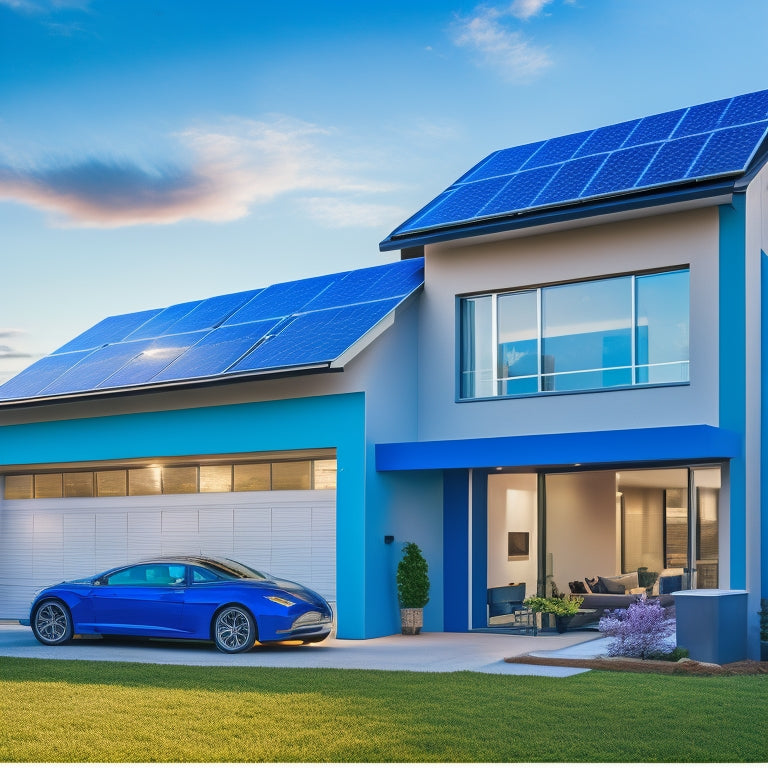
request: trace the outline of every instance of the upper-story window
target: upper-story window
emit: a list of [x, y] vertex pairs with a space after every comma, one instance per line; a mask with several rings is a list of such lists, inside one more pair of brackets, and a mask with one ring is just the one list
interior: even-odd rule
[[471, 399], [562, 391], [577, 391], [689, 382], [689, 272], [687, 268], [649, 274], [630, 275], [467, 297], [460, 299], [460, 399]]

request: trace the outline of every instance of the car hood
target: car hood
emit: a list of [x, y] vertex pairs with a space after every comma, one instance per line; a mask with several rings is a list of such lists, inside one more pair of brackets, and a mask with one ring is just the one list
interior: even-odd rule
[[307, 588], [300, 584], [287, 580], [272, 577], [265, 581], [257, 582], [267, 588], [274, 588], [288, 592], [301, 599], [311, 603], [319, 603], [326, 606], [327, 601], [317, 593]]

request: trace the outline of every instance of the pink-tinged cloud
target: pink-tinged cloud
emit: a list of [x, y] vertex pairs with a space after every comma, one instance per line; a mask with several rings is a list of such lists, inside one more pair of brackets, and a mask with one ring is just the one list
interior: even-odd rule
[[218, 222], [235, 220], [246, 216], [254, 206], [267, 203], [282, 195], [309, 191], [326, 195], [365, 194], [385, 191], [386, 187], [366, 180], [360, 176], [359, 170], [324, 146], [328, 133], [316, 126], [284, 118], [268, 121], [231, 120], [216, 130], [201, 128], [190, 129], [176, 135], [179, 152], [187, 158], [184, 164], [147, 167], [128, 161], [94, 158], [44, 167], [24, 168], [0, 165], [0, 197], [51, 212], [57, 225], [108, 228], [146, 224], [170, 224], [189, 219]]

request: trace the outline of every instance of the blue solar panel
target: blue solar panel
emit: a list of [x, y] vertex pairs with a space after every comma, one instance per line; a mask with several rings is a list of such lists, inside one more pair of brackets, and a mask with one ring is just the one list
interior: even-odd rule
[[722, 166], [731, 167], [737, 167], [744, 166], [750, 160], [758, 142], [768, 127], [768, 120], [759, 123], [716, 131], [712, 134], [687, 175], [691, 178], [716, 175]]
[[0, 388], [0, 399], [16, 399], [34, 396], [52, 381], [56, 379], [89, 355], [89, 350], [60, 354], [54, 354], [39, 360], [5, 383]]
[[563, 164], [548, 184], [533, 201], [534, 206], [557, 202], [564, 202], [577, 199], [583, 190], [593, 178], [606, 159], [608, 155], [594, 155], [570, 161]]
[[124, 340], [142, 339], [153, 338], [164, 333], [179, 320], [184, 317], [201, 303], [198, 301], [193, 301], [172, 306], [160, 311], [146, 322], [134, 331], [126, 336]]
[[199, 303], [197, 307], [166, 329], [166, 333], [181, 333], [214, 328], [221, 324], [226, 320], [257, 294], [261, 290], [253, 290], [209, 298]]
[[95, 388], [101, 389], [140, 385], [151, 381], [195, 344], [208, 335], [216, 332], [204, 331], [198, 331], [190, 333], [169, 335], [160, 337], [149, 342], [143, 341], [141, 351], [119, 367], [115, 372], [102, 380]]
[[385, 249], [397, 247], [410, 235], [452, 226], [472, 224], [480, 220], [587, 201], [595, 198], [639, 192], [654, 188], [737, 175], [744, 172], [768, 134], [768, 94], [768, 90], [663, 113], [532, 144], [501, 150], [490, 155], [393, 232], [381, 245]]
[[664, 141], [670, 138], [674, 130], [687, 110], [678, 110], [642, 118], [624, 143], [625, 148], [653, 142]]
[[708, 138], [708, 133], [674, 140], [662, 144], [649, 166], [638, 182], [638, 186], [652, 186], [686, 178], [689, 169], [697, 157]]
[[573, 158], [613, 151], [620, 148], [632, 131], [639, 124], [639, 119], [627, 122], [609, 126], [595, 130], [592, 134], [581, 146], [574, 155]]
[[140, 312], [108, 317], [55, 351], [54, 354], [74, 351], [94, 349], [109, 343], [114, 343], [120, 341], [151, 318], [158, 314], [161, 310], [156, 309]]
[[583, 191], [585, 196], [599, 195], [619, 188], [626, 189], [634, 187], [660, 147], [660, 143], [647, 144], [618, 151], [610, 154], [596, 175]]
[[[321, 363], [330, 364], [423, 284], [423, 259], [419, 258], [348, 272], [276, 285], [263, 290], [243, 292], [131, 315], [108, 318], [78, 337], [81, 343], [105, 342], [98, 347], [45, 357], [0, 387], [0, 401], [112, 390], [127, 387], [173, 383], [283, 368], [300, 367]], [[235, 314], [241, 318], [262, 311], [277, 315], [272, 318], [234, 323]], [[161, 332], [192, 325], [196, 330], [174, 333]], [[151, 330], [161, 331], [155, 338], [144, 338]], [[254, 297], [263, 301], [246, 306]], [[123, 340], [127, 332], [133, 337]]]
[[728, 99], [690, 107], [674, 132], [671, 138], [679, 138], [708, 132], [716, 128], [729, 103]]
[[547, 140], [538, 151], [532, 155], [526, 163], [522, 166], [521, 170], [529, 169], [566, 161], [572, 158], [588, 138], [592, 135], [593, 131], [588, 131], [555, 138]]
[[236, 312], [227, 319], [226, 324], [234, 324], [274, 318], [280, 318], [301, 310], [304, 306], [330, 286], [335, 280], [339, 279], [339, 275], [329, 275], [274, 285], [264, 289]]
[[163, 370], [153, 377], [153, 382], [201, 378], [219, 375], [229, 368], [249, 351], [275, 327], [275, 320], [268, 320], [238, 325], [221, 327], [210, 333], [197, 344], [186, 351]]
[[472, 219], [488, 200], [493, 198], [510, 180], [506, 177], [496, 177], [458, 187], [428, 211], [418, 221], [418, 226], [421, 228], [439, 224], [448, 221], [458, 221]]
[[768, 119], [768, 90], [735, 97], [723, 114], [718, 127], [727, 127], [760, 121]]
[[304, 307], [304, 311], [310, 311], [336, 307], [398, 296], [404, 296], [408, 294], [423, 281], [423, 266], [421, 260], [405, 260], [396, 263], [349, 272], [310, 302]]
[[40, 394], [45, 395], [86, 391], [97, 387], [103, 380], [125, 364], [132, 358], [139, 354], [146, 345], [145, 341], [134, 341], [130, 342], [120, 342], [102, 347], [93, 351], [75, 365], [40, 390]]
[[327, 363], [334, 360], [346, 351], [365, 333], [388, 314], [399, 303], [397, 298], [347, 307], [317, 311], [297, 316], [275, 337], [266, 341], [229, 370], [229, 372], [285, 368]]
[[515, 174], [498, 195], [493, 198], [489, 203], [478, 210], [477, 215], [484, 216], [514, 210], [528, 208], [538, 193], [551, 179], [559, 169], [561, 165], [553, 165]]
[[492, 154], [464, 176], [459, 179], [457, 183], [461, 183], [513, 173], [519, 170], [524, 163], [545, 143], [537, 142], [531, 144], [505, 149]]

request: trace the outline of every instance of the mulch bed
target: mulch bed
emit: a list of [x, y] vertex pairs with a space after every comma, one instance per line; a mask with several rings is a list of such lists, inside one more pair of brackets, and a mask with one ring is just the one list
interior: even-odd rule
[[638, 659], [621, 657], [606, 657], [583, 659], [546, 658], [526, 655], [503, 659], [509, 663], [517, 663], [548, 666], [576, 667], [589, 669], [631, 672], [648, 672], [668, 674], [706, 676], [721, 675], [749, 675], [768, 674], [768, 662], [747, 660], [721, 665], [686, 659], [676, 662]]

